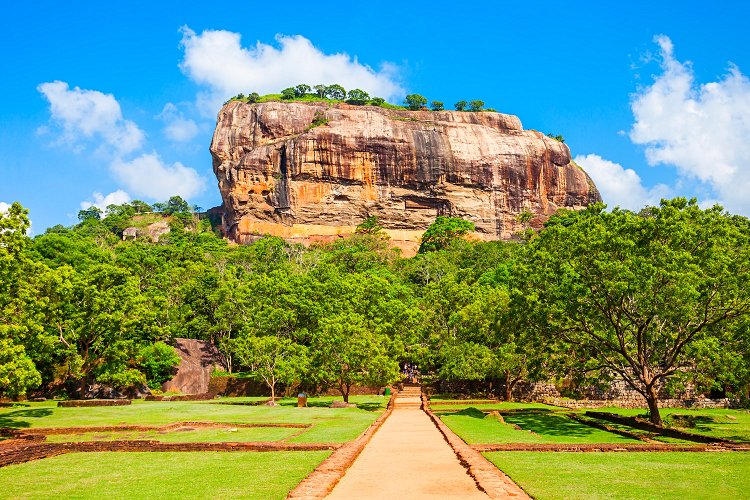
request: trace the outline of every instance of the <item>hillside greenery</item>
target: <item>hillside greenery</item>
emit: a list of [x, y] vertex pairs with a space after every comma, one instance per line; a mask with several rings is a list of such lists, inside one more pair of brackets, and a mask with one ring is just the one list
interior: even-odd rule
[[[279, 93], [261, 95], [254, 91], [247, 95], [241, 93], [231, 98], [227, 102], [236, 101], [251, 103], [278, 102], [310, 102], [343, 103], [355, 105], [365, 105], [376, 106], [388, 109], [417, 111], [421, 110], [444, 111], [444, 103], [440, 101], [431, 101], [419, 94], [410, 94], [405, 97], [402, 106], [390, 103], [381, 97], [371, 96], [362, 89], [352, 89], [348, 91], [339, 84], [310, 86], [306, 84], [300, 84], [295, 86], [284, 89]], [[455, 111], [490, 112], [496, 112], [493, 108], [485, 108], [485, 101], [477, 100], [470, 101], [459, 101], [454, 106]], [[430, 107], [426, 107], [430, 101]]]
[[[560, 210], [537, 233], [528, 227], [513, 241], [472, 242], [470, 222], [442, 216], [427, 230], [420, 254], [407, 259], [390, 246], [377, 218], [365, 219], [356, 234], [329, 244], [306, 247], [267, 235], [250, 245], [231, 246], [214, 232], [209, 219], [177, 197], [152, 207], [140, 202], [81, 212], [79, 224], [69, 227], [56, 226], [31, 239], [27, 211], [17, 203], [0, 216], [0, 390], [5, 397], [41, 394], [77, 397], [96, 384], [123, 389], [144, 384], [157, 388], [177, 361], [169, 345], [175, 337], [209, 340], [224, 353], [231, 371], [250, 371], [276, 391], [335, 387], [346, 400], [353, 384], [387, 384], [399, 380], [399, 364], [416, 363], [427, 380], [476, 381], [510, 399], [513, 386], [521, 380], [559, 381], [571, 395], [585, 385], [604, 383], [621, 376], [650, 403], [652, 421], [659, 423], [658, 398], [691, 385], [699, 391], [747, 399], [750, 382], [750, 225], [747, 219], [678, 198], [636, 213], [617, 209], [608, 213], [600, 203], [581, 211]], [[155, 242], [144, 232], [123, 241], [124, 228], [146, 225], [146, 221], [165, 221], [171, 230]]]

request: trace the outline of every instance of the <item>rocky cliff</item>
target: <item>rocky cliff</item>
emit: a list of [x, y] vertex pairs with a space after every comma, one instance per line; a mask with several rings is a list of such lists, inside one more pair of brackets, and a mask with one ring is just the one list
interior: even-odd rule
[[223, 201], [223, 224], [227, 237], [240, 243], [249, 242], [258, 234], [270, 234], [301, 242], [324, 241], [351, 233], [367, 216], [376, 215], [395, 243], [410, 254], [417, 248], [420, 236], [438, 214], [460, 217], [475, 223], [477, 237], [483, 239], [508, 238], [520, 228], [516, 215], [527, 209], [535, 215], [532, 225], [538, 226], [560, 207], [581, 208], [601, 198], [589, 176], [571, 161], [568, 147], [535, 131], [524, 130], [518, 117], [493, 112], [409, 111], [341, 104], [294, 102], [245, 103], [231, 100], [221, 109], [211, 145], [213, 164]]

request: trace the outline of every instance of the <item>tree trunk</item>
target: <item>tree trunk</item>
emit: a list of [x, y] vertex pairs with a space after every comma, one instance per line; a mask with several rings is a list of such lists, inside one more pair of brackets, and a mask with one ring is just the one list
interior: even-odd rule
[[646, 386], [646, 398], [648, 405], [651, 424], [652, 423], [659, 426], [663, 426], [658, 406], [658, 397], [656, 389], [652, 386]]
[[275, 383], [271, 384], [270, 383], [271, 393], [271, 402], [274, 403], [275, 401]]
[[349, 397], [350, 387], [347, 383], [347, 385], [345, 385], [345, 390], [342, 390], [343, 400], [345, 403], [349, 403]]
[[509, 371], [505, 371], [505, 401], [511, 401], [512, 399], [512, 390], [514, 385], [511, 380], [511, 376]]

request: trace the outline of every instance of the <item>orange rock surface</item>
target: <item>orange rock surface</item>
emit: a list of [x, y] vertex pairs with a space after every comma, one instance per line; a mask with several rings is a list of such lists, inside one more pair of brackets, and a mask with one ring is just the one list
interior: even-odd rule
[[579, 209], [602, 198], [588, 175], [571, 161], [569, 147], [536, 131], [524, 130], [518, 117], [493, 112], [403, 111], [370, 106], [305, 102], [273, 102], [253, 104], [230, 100], [220, 111], [211, 146], [213, 164], [223, 201], [223, 225], [226, 236], [239, 243], [248, 243], [263, 233], [305, 243], [331, 240], [350, 233], [368, 216], [377, 216], [396, 246], [411, 254], [417, 249], [420, 236], [439, 214], [460, 217], [475, 223], [476, 237], [486, 240], [508, 238], [521, 228], [516, 216], [525, 209], [536, 215], [531, 225], [538, 226], [560, 207]]

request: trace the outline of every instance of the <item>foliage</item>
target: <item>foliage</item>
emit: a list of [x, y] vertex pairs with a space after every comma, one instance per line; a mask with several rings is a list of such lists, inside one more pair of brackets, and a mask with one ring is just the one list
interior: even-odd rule
[[231, 346], [235, 359], [243, 366], [249, 367], [254, 377], [265, 382], [271, 392], [271, 401], [275, 402], [277, 382], [289, 385], [303, 378], [307, 370], [307, 356], [305, 347], [295, 343], [291, 339], [272, 335], [266, 336], [242, 335], [232, 341]]
[[417, 94], [408, 94], [404, 100], [404, 105], [410, 110], [419, 110], [427, 104], [428, 100], [424, 96]]
[[478, 100], [473, 100], [469, 102], [469, 110], [473, 112], [481, 112], [484, 106], [484, 101]]
[[381, 106], [385, 103], [385, 99], [384, 99], [380, 97], [373, 97], [370, 102], [373, 106]]
[[363, 105], [370, 101], [370, 96], [364, 91], [360, 89], [353, 89], [348, 92], [347, 99], [347, 103], [358, 105]]
[[355, 232], [358, 234], [366, 234], [376, 236], [380, 236], [384, 235], [384, 228], [380, 224], [377, 216], [368, 216], [365, 220], [356, 227]]
[[163, 383], [171, 379], [174, 372], [174, 368], [178, 366], [180, 362], [180, 358], [174, 347], [168, 345], [160, 341], [152, 344], [147, 344], [140, 349], [138, 363], [139, 367], [145, 375], [149, 387], [155, 389], [159, 389]]
[[283, 89], [281, 92], [281, 98], [285, 100], [291, 100], [298, 96], [294, 87], [290, 87]]
[[309, 93], [312, 89], [309, 85], [305, 84], [299, 84], [294, 87], [294, 93], [296, 97], [302, 97]]
[[432, 111], [442, 111], [444, 108], [444, 103], [440, 101], [431, 101], [431, 104], [430, 104]]
[[314, 91], [315, 89], [315, 94], [320, 98], [325, 98], [326, 96], [327, 85], [318, 84], [313, 87]]
[[80, 210], [78, 213], [78, 218], [81, 222], [85, 222], [91, 220], [99, 220], [102, 214], [102, 210], [97, 207], [92, 205], [88, 208]]
[[618, 374], [647, 400], [652, 423], [661, 424], [658, 406], [658, 393], [663, 384], [678, 373], [687, 374], [696, 367], [695, 347], [730, 326], [733, 319], [747, 315], [750, 310], [750, 297], [746, 292], [750, 283], [747, 219], [729, 216], [719, 206], [702, 211], [695, 201], [678, 198], [638, 214], [616, 209], [610, 213], [603, 212], [601, 206], [591, 207], [569, 225], [557, 224], [550, 226], [531, 242], [524, 272], [528, 279], [525, 294], [538, 317], [539, 326], [571, 346], [584, 359], [593, 361], [585, 369], [599, 368]]
[[469, 232], [475, 229], [474, 224], [463, 219], [444, 216], [438, 216], [435, 221], [428, 228], [423, 235], [419, 249], [419, 253], [424, 253], [445, 248], [453, 241], [463, 236]]
[[548, 137], [553, 139], [559, 142], [564, 143], [565, 141], [564, 137], [562, 135], [558, 134], [548, 133], [547, 136]]
[[454, 104], [454, 109], [457, 111], [465, 111], [468, 105], [467, 101], [463, 100], [459, 101]]
[[253, 92], [247, 96], [247, 101], [250, 103], [255, 103], [259, 102], [260, 98], [260, 96], [257, 92]]
[[329, 99], [336, 100], [344, 100], [346, 96], [346, 92], [344, 88], [340, 85], [337, 84], [333, 84], [326, 87], [325, 93], [325, 97]]

